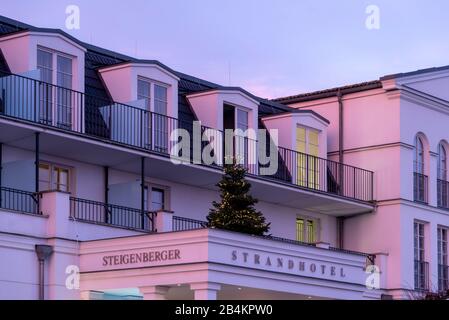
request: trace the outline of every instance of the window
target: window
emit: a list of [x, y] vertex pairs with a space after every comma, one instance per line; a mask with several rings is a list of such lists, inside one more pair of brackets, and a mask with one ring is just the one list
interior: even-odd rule
[[156, 84], [154, 85], [155, 95], [155, 105], [154, 109], [155, 113], [161, 114], [163, 115], [167, 115], [167, 88]]
[[165, 192], [163, 189], [157, 188], [151, 188], [151, 206], [150, 210], [152, 211], [156, 211], [163, 210], [165, 207]]
[[[137, 98], [139, 100], [144, 100], [146, 110], [151, 111], [155, 113], [163, 115], [167, 115], [168, 93], [167, 87], [154, 83], [147, 79], [142, 78], [138, 78]], [[151, 98], [153, 91], [154, 93], [154, 110], [153, 110]]]
[[70, 181], [69, 179], [70, 173], [69, 169], [54, 165], [43, 163], [39, 164], [39, 190], [42, 191], [55, 190], [65, 192], [70, 192], [70, 184], [69, 186]]
[[449, 207], [449, 191], [447, 179], [447, 157], [446, 150], [442, 142], [438, 146], [438, 153], [437, 176], [437, 203], [439, 207], [445, 208]]
[[443, 144], [444, 143], [440, 143], [438, 147], [438, 179], [446, 181], [447, 179], [447, 157], [445, 148]]
[[37, 68], [40, 70], [41, 74], [41, 80], [48, 83], [52, 84], [53, 82], [53, 60], [52, 53], [39, 49], [38, 48], [37, 55]]
[[298, 241], [310, 243], [315, 243], [317, 240], [317, 238], [318, 220], [314, 219], [304, 218], [300, 217], [296, 219], [296, 240]]
[[439, 291], [447, 291], [449, 288], [449, 277], [448, 271], [449, 273], [448, 260], [448, 249], [447, 228], [438, 227], [437, 231], [437, 235], [438, 251], [437, 249], [438, 257], [438, 287]]
[[417, 136], [416, 135], [415, 142], [414, 165], [415, 173], [424, 174], [424, 147], [423, 142], [421, 137]]
[[236, 160], [246, 168], [248, 169], [248, 147], [249, 147], [247, 134], [246, 132], [249, 127], [248, 121], [249, 117], [247, 111], [239, 108], [235, 108], [236, 116], [235, 122], [235, 126], [238, 131], [236, 131], [235, 140], [235, 154]]
[[424, 153], [424, 144], [422, 138], [418, 134], [415, 139], [414, 162], [414, 201], [420, 202], [427, 203], [428, 178], [424, 173], [425, 166]]
[[428, 290], [428, 264], [425, 260], [425, 251], [424, 247], [425, 243], [425, 238], [424, 231], [425, 227], [424, 223], [418, 222], [414, 222], [414, 271], [415, 285], [415, 289], [420, 290]]
[[248, 112], [244, 110], [237, 108], [236, 111], [237, 111], [237, 115], [236, 128], [241, 130], [244, 132], [248, 129], [249, 125], [248, 124]]
[[[41, 74], [41, 79], [43, 82], [39, 84], [39, 113], [41, 122], [50, 125], [55, 125], [62, 128], [71, 129], [72, 125], [72, 102], [75, 97], [72, 88], [73, 72], [72, 59], [62, 54], [42, 49], [37, 49], [37, 67]], [[57, 87], [52, 86], [57, 84]]]
[[296, 177], [296, 183], [301, 186], [304, 186], [315, 189], [320, 189], [320, 167], [319, 169], [320, 163], [318, 158], [319, 152], [319, 132], [316, 130], [299, 126], [296, 129], [296, 151], [298, 152], [295, 159], [297, 172]]
[[140, 100], [144, 100], [145, 102], [145, 106], [146, 110], [151, 110], [151, 83], [148, 81], [140, 79], [138, 79], [138, 99]]
[[[146, 119], [144, 119], [145, 126], [144, 129], [144, 146], [155, 151], [166, 153], [168, 152], [169, 124], [169, 118], [167, 117], [168, 93], [167, 87], [139, 77], [138, 79], [137, 98], [145, 101], [145, 109], [152, 112], [145, 115]], [[154, 97], [154, 101], [150, 100], [153, 95]]]

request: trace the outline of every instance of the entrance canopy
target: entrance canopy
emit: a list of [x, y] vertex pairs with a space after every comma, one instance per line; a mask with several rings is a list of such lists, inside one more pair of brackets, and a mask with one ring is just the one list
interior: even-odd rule
[[347, 299], [373, 299], [380, 298], [380, 291], [368, 289], [365, 284], [368, 275], [365, 271], [366, 256], [307, 245], [302, 245], [214, 229], [199, 229], [187, 231], [162, 233], [83, 242], [80, 249], [81, 290], [89, 297], [89, 292], [118, 292], [132, 288], [139, 291], [145, 299], [295, 299], [310, 298]]

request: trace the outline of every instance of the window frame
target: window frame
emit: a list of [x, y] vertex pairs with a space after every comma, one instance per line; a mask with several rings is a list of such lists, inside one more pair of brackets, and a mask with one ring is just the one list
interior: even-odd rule
[[[308, 216], [304, 216], [298, 215], [296, 218], [295, 228], [296, 240], [297, 241], [308, 243], [315, 243], [320, 241], [320, 219], [318, 218]], [[310, 237], [309, 222], [312, 222], [313, 234], [312, 238]], [[299, 221], [302, 221], [302, 231], [300, 232], [298, 228]], [[301, 233], [302, 237], [302, 240], [300, 236], [299, 236]]]
[[[438, 256], [438, 264], [448, 266], [449, 260], [448, 260], [449, 255], [448, 246], [449, 242], [448, 241], [448, 227], [441, 226], [437, 226], [437, 244], [438, 248], [437, 252]], [[445, 238], [444, 240], [443, 238], [443, 234]]]
[[38, 70], [39, 68], [37, 56], [38, 55], [38, 51], [42, 51], [48, 53], [52, 55], [52, 80], [51, 84], [57, 86], [59, 86], [57, 82], [58, 73], [60, 73], [58, 70], [58, 56], [71, 60], [71, 84], [70, 88], [65, 88], [73, 90], [74, 78], [75, 73], [74, 71], [75, 67], [75, 63], [76, 57], [73, 56], [56, 50], [40, 46], [37, 46], [36, 55], [36, 66]]
[[[317, 157], [319, 157], [320, 153], [320, 135], [321, 131], [317, 129], [298, 124], [296, 125], [295, 138], [295, 151], [309, 155]], [[317, 151], [316, 155], [310, 153], [310, 145], [312, 144], [310, 141], [310, 133], [313, 133], [311, 132], [316, 133], [317, 137], [317, 145], [313, 145], [316, 147]], [[298, 150], [298, 142], [301, 140], [298, 140], [298, 129], [304, 129], [305, 140], [300, 142], [304, 142], [304, 152]]]
[[[75, 189], [74, 186], [73, 172], [73, 168], [69, 166], [54, 163], [46, 161], [39, 161], [39, 170], [41, 169], [41, 166], [47, 166], [49, 173], [49, 180], [48, 182], [49, 188], [45, 190], [41, 189], [41, 183], [48, 181], [43, 181], [41, 173], [39, 172], [39, 191], [53, 191], [64, 192], [72, 194]], [[59, 179], [59, 172], [63, 171], [67, 171], [67, 191], [59, 189], [61, 184], [56, 181], [55, 183], [53, 174], [56, 169], [58, 173], [58, 181]]]
[[414, 172], [424, 175], [425, 173], [425, 151], [423, 137], [418, 134], [415, 138], [414, 151]]
[[438, 179], [443, 181], [447, 181], [447, 151], [445, 146], [443, 142], [438, 143], [438, 154], [437, 171], [437, 175]]
[[[138, 75], [137, 78], [137, 86], [136, 90], [137, 96], [137, 100], [146, 100], [145, 106], [146, 110], [151, 112], [156, 113], [155, 107], [156, 105], [156, 101], [155, 86], [163, 87], [166, 91], [166, 99], [165, 103], [166, 107], [165, 114], [157, 113], [164, 116], [168, 116], [169, 106], [169, 93], [170, 85], [153, 79]], [[140, 97], [138, 89], [139, 87], [139, 80], [149, 85], [149, 97], [142, 96], [143, 98]], [[158, 99], [158, 101], [163, 102], [163, 101]]]
[[[413, 233], [414, 241], [414, 260], [424, 262], [426, 261], [426, 249], [425, 251], [426, 243], [426, 238], [425, 240], [426, 233], [425, 231], [426, 227], [426, 223], [424, 222], [415, 220], [414, 223]], [[422, 244], [421, 242], [420, 240], [422, 240]]]
[[146, 197], [147, 201], [146, 210], [151, 211], [153, 211], [151, 207], [152, 203], [152, 191], [153, 189], [157, 189], [163, 191], [163, 211], [170, 211], [171, 209], [171, 188], [168, 186], [158, 184], [149, 182], [151, 183], [146, 183], [145, 187], [146, 191]]

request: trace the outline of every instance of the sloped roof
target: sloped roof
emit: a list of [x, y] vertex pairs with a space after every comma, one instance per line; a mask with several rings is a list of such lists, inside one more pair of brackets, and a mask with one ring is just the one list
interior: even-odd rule
[[256, 96], [239, 87], [227, 87], [180, 72], [172, 69], [157, 60], [149, 60], [139, 59], [90, 44], [81, 41], [60, 29], [45, 28], [41, 28], [26, 24], [22, 22], [8, 18], [0, 15], [0, 36], [8, 35], [13, 33], [29, 31], [55, 33], [57, 33], [67, 38], [81, 46], [87, 49], [86, 56], [85, 74], [86, 78], [85, 85], [85, 93], [107, 98], [110, 96], [98, 75], [96, 70], [102, 67], [129, 62], [140, 63], [148, 63], [155, 64], [178, 76], [180, 79], [178, 88], [180, 95], [185, 95], [196, 92], [215, 89], [226, 90], [232, 89], [242, 91], [260, 103], [259, 110], [260, 116], [264, 116], [270, 114], [289, 112], [296, 110], [279, 102]]
[[353, 93], [372, 89], [381, 88], [382, 84], [380, 80], [373, 80], [375, 81], [370, 81], [337, 87], [316, 91], [289, 96], [272, 99], [275, 101], [288, 104], [306, 101], [320, 99], [335, 96], [340, 92], [343, 94], [349, 93]]

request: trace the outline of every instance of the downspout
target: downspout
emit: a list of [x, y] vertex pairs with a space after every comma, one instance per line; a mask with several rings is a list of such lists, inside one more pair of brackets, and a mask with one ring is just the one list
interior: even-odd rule
[[144, 229], [145, 223], [145, 178], [145, 157], [141, 157], [141, 202], [141, 228]]
[[45, 276], [44, 278], [45, 270], [45, 261], [53, 252], [53, 247], [48, 245], [35, 245], [35, 251], [37, 255], [39, 263], [39, 300], [44, 300], [45, 298]]
[[39, 175], [40, 155], [40, 133], [36, 131], [35, 136], [35, 192], [36, 196], [37, 212], [40, 213], [40, 208], [39, 189], [39, 182], [40, 178]]
[[[107, 209], [108, 207], [109, 209], [109, 168], [110, 167], [106, 166], [104, 168], [104, 201]], [[105, 219], [105, 223], [108, 223], [109, 221], [109, 210], [110, 209], [106, 210]]]
[[[343, 163], [344, 158], [343, 133], [343, 127], [344, 123], [343, 118], [343, 96], [340, 89], [339, 89], [337, 93], [337, 96], [339, 108], [339, 158], [339, 163]], [[342, 176], [339, 177], [342, 178]]]
[[[344, 163], [344, 140], [343, 142], [344, 136], [344, 120], [343, 113], [344, 109], [343, 102], [343, 96], [340, 88], [337, 93], [338, 106], [339, 126], [338, 135], [339, 133], [339, 140], [338, 138], [339, 144], [338, 149], [339, 159], [339, 163], [342, 164]], [[337, 217], [337, 243], [339, 248], [342, 249], [344, 248], [344, 217]], [[343, 166], [339, 164], [339, 180], [338, 178], [340, 190], [342, 190], [344, 173], [343, 170]]]
[[2, 189], [1, 191], [2, 185], [2, 174], [3, 166], [2, 168], [3, 158], [3, 145], [4, 144], [0, 143], [0, 209], [2, 206]]

